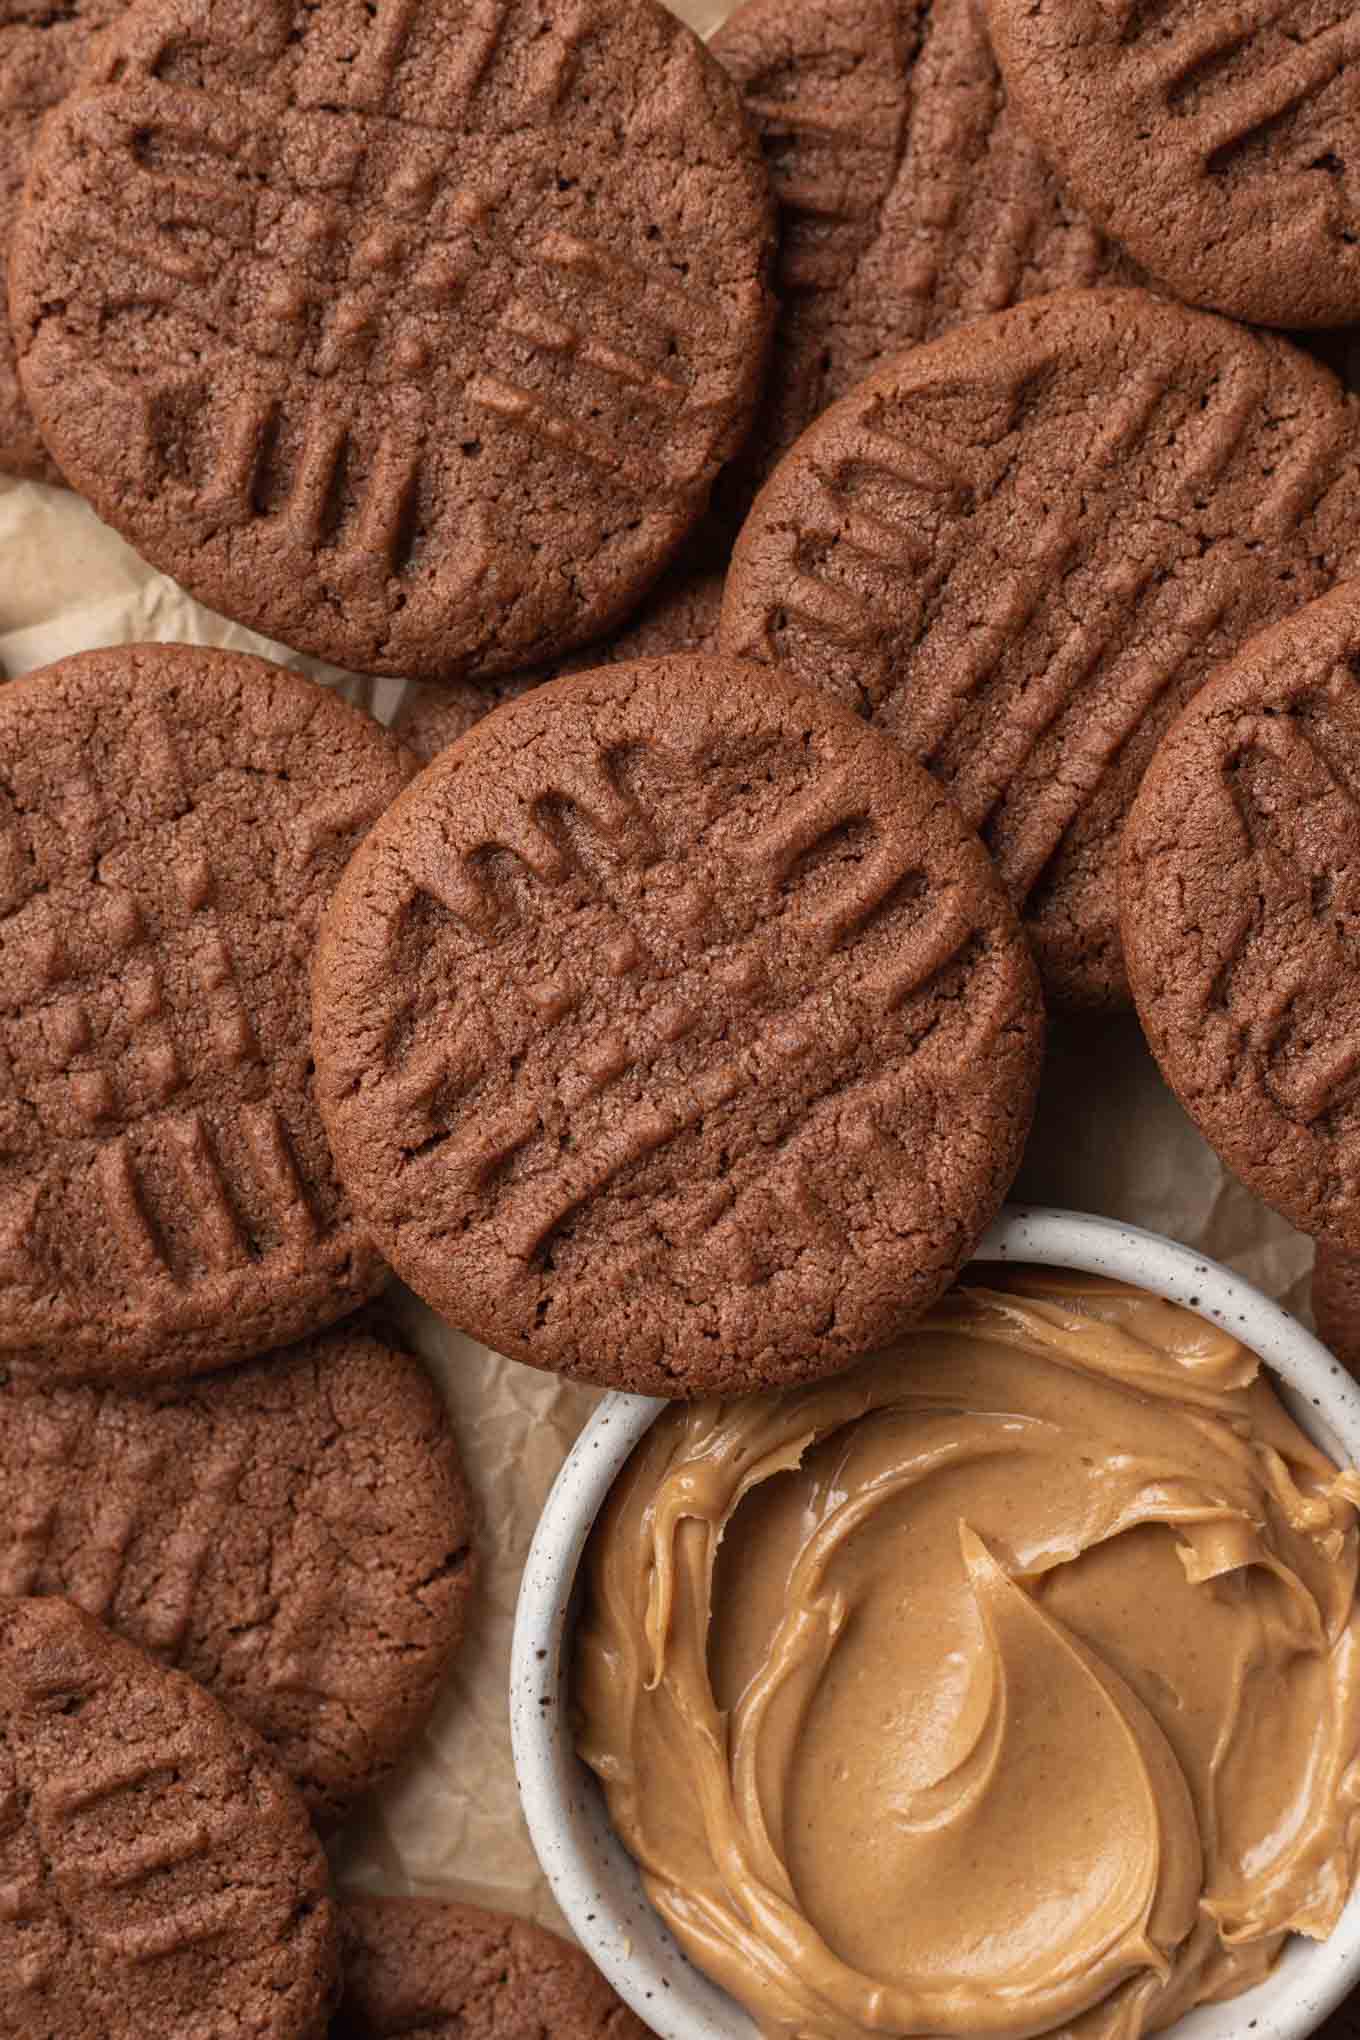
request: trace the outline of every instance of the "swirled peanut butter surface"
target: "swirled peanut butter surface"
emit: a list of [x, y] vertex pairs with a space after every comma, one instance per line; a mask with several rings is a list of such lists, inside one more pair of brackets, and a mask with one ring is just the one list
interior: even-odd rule
[[693, 1958], [747, 2006], [765, 2032], [843, 2040], [866, 2033], [1136, 2040], [1201, 2001], [1233, 1995], [1263, 1978], [1289, 1932], [1326, 1936], [1349, 1893], [1360, 1848], [1360, 1625], [1355, 1614], [1357, 1475], [1339, 1473], [1288, 1417], [1251, 1352], [1196, 1314], [1124, 1287], [1048, 1272], [953, 1294], [900, 1346], [823, 1385], [666, 1411], [625, 1467], [593, 1536], [574, 1680], [581, 1754], [603, 1781], [613, 1819], [659, 1909]]

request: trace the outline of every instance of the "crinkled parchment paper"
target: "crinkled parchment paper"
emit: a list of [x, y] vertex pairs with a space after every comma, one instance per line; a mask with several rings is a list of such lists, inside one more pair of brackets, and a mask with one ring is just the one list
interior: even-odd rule
[[[342, 1838], [338, 1852], [342, 1874], [376, 1888], [447, 1892], [559, 1923], [517, 1811], [505, 1700], [514, 1599], [532, 1528], [562, 1457], [596, 1398], [495, 1355], [454, 1333], [410, 1298], [406, 1306], [413, 1339], [446, 1390], [481, 1513], [482, 1590], [473, 1628], [436, 1718], [404, 1771]], [[1098, 1026], [1054, 1028], [1038, 1127], [1015, 1195], [1113, 1215], [1171, 1234], [1230, 1264], [1295, 1307], [1302, 1302], [1312, 1247], [1225, 1174], [1162, 1084], [1132, 1020]], [[206, 611], [145, 565], [80, 502], [65, 492], [0, 480], [0, 660], [11, 677], [82, 648], [147, 639], [208, 643], [262, 651], [338, 684], [378, 715], [389, 716], [400, 697], [399, 681], [348, 681]], [[725, 0], [677, 0], [677, 11], [707, 33], [730, 11]]]

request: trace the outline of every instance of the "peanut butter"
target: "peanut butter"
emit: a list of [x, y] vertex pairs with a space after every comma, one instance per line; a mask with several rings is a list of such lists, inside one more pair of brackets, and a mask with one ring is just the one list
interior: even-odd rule
[[641, 1865], [650, 1897], [696, 1963], [730, 1990], [769, 2035], [962, 2034], [1137, 2040], [1201, 2001], [1233, 1996], [1264, 1977], [1289, 1932], [1325, 1937], [1350, 1893], [1360, 1841], [1360, 1628], [1355, 1611], [1358, 1476], [1339, 1473], [1290, 1419], [1251, 1351], [1202, 1318], [1139, 1291], [1048, 1271], [954, 1294], [896, 1348], [807, 1389], [671, 1408], [624, 1468], [593, 1536], [574, 1680], [581, 1755], [602, 1779], [615, 1827]]

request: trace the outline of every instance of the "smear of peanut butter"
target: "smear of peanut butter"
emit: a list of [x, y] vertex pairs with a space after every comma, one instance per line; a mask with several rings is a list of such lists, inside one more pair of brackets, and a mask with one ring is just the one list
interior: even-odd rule
[[1049, 1272], [955, 1293], [899, 1346], [820, 1386], [666, 1411], [625, 1468], [593, 1536], [575, 1670], [580, 1745], [655, 1903], [694, 1960], [743, 2002], [768, 2035], [962, 2034], [1128, 2040], [1262, 1979], [1290, 1931], [1325, 1937], [1350, 1891], [1360, 1847], [1360, 1624], [1355, 1611], [1358, 1477], [1339, 1473], [1293, 1423], [1245, 1347], [1198, 1316], [1135, 1290]]

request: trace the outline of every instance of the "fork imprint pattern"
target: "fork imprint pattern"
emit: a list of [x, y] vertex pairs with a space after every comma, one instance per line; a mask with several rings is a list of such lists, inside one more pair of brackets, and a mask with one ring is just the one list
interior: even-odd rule
[[[783, 562], [727, 602], [726, 648], [847, 688], [948, 787], [972, 825], [990, 836], [1012, 896], [1024, 902], [1040, 882], [1093, 798], [1136, 741], [1145, 751], [1212, 656], [1226, 619], [1278, 548], [1297, 550], [1295, 532], [1335, 478], [1348, 427], [1340, 406], [1311, 406], [1279, 446], [1267, 353], [1249, 341], [1226, 352], [1198, 392], [1187, 391], [1163, 347], [1111, 389], [1081, 460], [1042, 484], [1043, 511], [1006, 535], [986, 592], [954, 598], [974, 554], [951, 541], [966, 530], [975, 548], [1013, 502], [1009, 466], [999, 486], [989, 475], [984, 449], [950, 448], [955, 466], [936, 476], [902, 427], [873, 424], [880, 445], [900, 437], [900, 452], [866, 467], [850, 413], [802, 467], [796, 518], [774, 501], [759, 525], [763, 546]], [[1248, 548], [1203, 571], [1183, 562], [1182, 536], [1236, 475], [1253, 475]], [[1036, 341], [1008, 379], [970, 365], [969, 384], [1020, 437], [1032, 428], [1033, 392], [1064, 385], [1062, 358]], [[1137, 477], [1134, 503], [1155, 497], [1159, 515], [1131, 547], [1118, 491], [1125, 476]], [[929, 407], [935, 393], [928, 377], [901, 400]], [[1080, 615], [1068, 618], [1063, 607], [1070, 586], [1082, 587]], [[888, 393], [859, 405], [862, 421], [885, 409]], [[915, 684], [917, 663], [929, 663], [930, 686]], [[937, 464], [940, 434], [923, 435]]]
[[[980, 936], [976, 905], [950, 887], [930, 885], [918, 856], [881, 829], [852, 762], [813, 772], [803, 789], [730, 844], [732, 871], [783, 907], [797, 949], [816, 961], [817, 990], [771, 991], [758, 929], [729, 934], [716, 912], [719, 887], [697, 875], [651, 892], [662, 927], [615, 912], [602, 951], [607, 973], [626, 980], [666, 940], [682, 941], [686, 962], [630, 1027], [583, 1025], [578, 988], [564, 975], [526, 981], [522, 994], [538, 1028], [522, 1077], [524, 1098], [493, 1099], [485, 1090], [485, 1066], [466, 1041], [413, 1026], [375, 1094], [400, 1133], [406, 1194], [494, 1208], [496, 1233], [513, 1263], [541, 1262], [562, 1229], [605, 1201], [626, 1177], [710, 1117], [732, 1107], [754, 1111], [758, 1095], [788, 1097], [787, 1124], [769, 1173], [796, 1237], [827, 1222], [797, 1143], [822, 1110], [825, 1086], [808, 1087], [802, 1068], [812, 1054], [837, 1072], [827, 1095], [839, 1114], [854, 1106], [864, 1034], [907, 1010], [916, 996], [971, 953]], [[605, 754], [567, 778], [546, 779], [528, 818], [501, 834], [488, 865], [485, 846], [445, 859], [422, 876], [422, 892], [478, 946], [512, 925], [552, 924], [571, 912], [584, 874], [666, 869], [661, 827]], [[572, 1139], [566, 1153], [533, 1100], [538, 1072], [553, 1068], [572, 1112]], [[706, 1022], [712, 976], [740, 997], [748, 1011], [714, 1039]], [[914, 1046], [909, 1026], [899, 1048], [882, 1050], [899, 1078]], [[826, 874], [825, 859], [852, 832], [857, 853]], [[987, 1028], [1006, 1024], [999, 1009], [989, 1015], [969, 1053], [984, 1054]], [[731, 1208], [739, 1186], [713, 1199], [712, 1224]], [[570, 856], [547, 817], [570, 818]], [[890, 1147], [872, 1112], [858, 1122]]]
[[[0, 770], [0, 1346], [16, 1350], [69, 1335], [90, 1342], [105, 1315], [144, 1299], [166, 1338], [199, 1326], [197, 1297], [208, 1284], [248, 1305], [256, 1286], [324, 1284], [325, 1258], [345, 1251], [332, 1216], [330, 1176], [318, 1166], [277, 1032], [263, 1039], [286, 958], [266, 955], [263, 980], [250, 931], [257, 906], [240, 902], [232, 849], [215, 843], [199, 803], [219, 800], [217, 753], [208, 753], [202, 785], [190, 786], [165, 704], [149, 686], [114, 740], [102, 786], [82, 762], [84, 738], [70, 738], [72, 762], [29, 782], [21, 757]], [[309, 782], [310, 765], [258, 795], [281, 912], [324, 893], [382, 799], [381, 789]], [[113, 790], [131, 778], [138, 792], [126, 810]]]
[[[468, 512], [440, 437], [457, 409], [490, 430], [523, 439], [628, 501], [683, 503], [707, 480], [737, 386], [711, 367], [731, 311], [680, 275], [661, 249], [657, 260], [627, 260], [616, 241], [611, 205], [596, 235], [575, 224], [531, 234], [506, 228], [505, 202], [524, 181], [516, 138], [546, 121], [573, 88], [585, 45], [600, 27], [582, 0], [555, 9], [544, 34], [517, 34], [517, 0], [471, 8], [454, 56], [426, 63], [430, 32], [419, 0], [385, 0], [371, 10], [350, 60], [336, 65], [306, 17], [297, 36], [291, 5], [258, 6], [266, 46], [291, 57], [287, 104], [266, 87], [234, 81], [229, 93], [183, 79], [172, 63], [135, 60], [90, 111], [100, 144], [73, 141], [89, 168], [89, 203], [82, 221], [83, 258], [112, 311], [98, 371], [135, 415], [143, 486], [191, 485], [217, 526], [272, 520], [291, 549], [325, 549], [328, 577], [341, 592], [414, 581], [423, 600], [432, 564], [460, 546]], [[150, 380], [135, 336], [123, 353], [119, 320], [152, 311], [166, 336], [165, 369]], [[226, 347], [241, 372], [210, 378], [181, 365]], [[453, 548], [433, 542], [453, 519], [460, 527]], [[607, 150], [592, 172], [607, 195]], [[446, 577], [444, 600], [457, 601], [460, 576]], [[480, 110], [495, 101], [494, 125], [479, 128]], [[739, 316], [759, 317], [758, 290]]]

